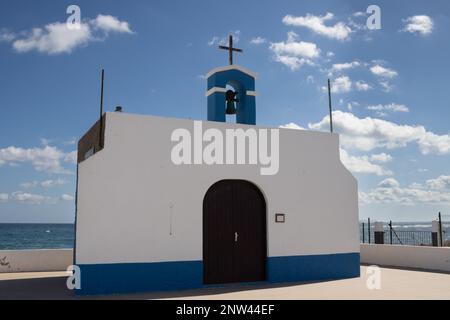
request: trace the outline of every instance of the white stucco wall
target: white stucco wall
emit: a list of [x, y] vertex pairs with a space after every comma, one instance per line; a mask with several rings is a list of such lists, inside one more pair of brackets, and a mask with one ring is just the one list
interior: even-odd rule
[[436, 247], [416, 246], [394, 245], [385, 245], [361, 244], [361, 263], [385, 266], [404, 267], [409, 268], [442, 271], [450, 272], [450, 247]]
[[56, 249], [54, 250], [0, 250], [0, 273], [23, 272], [59, 271], [63, 271], [67, 270], [67, 267], [73, 264], [73, 249]]
[[[202, 260], [202, 209], [204, 195], [210, 186], [221, 179], [243, 179], [255, 183], [264, 194], [267, 202], [268, 256], [280, 256], [359, 252], [358, 202], [356, 180], [340, 162], [338, 135], [333, 134], [285, 129], [280, 129], [280, 166], [278, 174], [273, 176], [260, 175], [259, 166], [249, 165], [174, 165], [170, 158], [172, 147], [176, 144], [170, 140], [173, 129], [186, 128], [192, 131], [194, 121], [117, 113], [106, 113], [105, 148], [79, 165], [76, 252], [76, 262], [80, 264]], [[213, 127], [219, 129], [256, 127], [225, 123], [203, 122], [203, 130]], [[286, 213], [286, 224], [274, 223], [275, 213]]]

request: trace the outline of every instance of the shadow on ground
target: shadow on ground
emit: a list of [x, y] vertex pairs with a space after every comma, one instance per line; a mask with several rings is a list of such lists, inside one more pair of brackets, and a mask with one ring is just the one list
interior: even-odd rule
[[49, 277], [47, 278], [17, 279], [0, 281], [0, 300], [85, 300], [108, 299], [143, 300], [156, 299], [172, 299], [214, 295], [221, 294], [244, 291], [296, 286], [304, 284], [309, 284], [314, 282], [302, 283], [276, 284], [259, 283], [251, 284], [234, 284], [217, 287], [210, 287], [192, 290], [188, 290], [172, 292], [160, 292], [98, 296], [76, 296], [72, 291], [67, 289], [66, 284], [67, 277]]

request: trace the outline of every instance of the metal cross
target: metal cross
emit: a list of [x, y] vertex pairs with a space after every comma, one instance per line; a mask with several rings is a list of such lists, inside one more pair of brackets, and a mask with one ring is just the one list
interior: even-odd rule
[[229, 47], [220, 45], [219, 48], [221, 49], [228, 50], [229, 52], [229, 61], [230, 65], [233, 65], [233, 51], [238, 52], [243, 52], [243, 49], [233, 48], [233, 38], [231, 34], [229, 37]]

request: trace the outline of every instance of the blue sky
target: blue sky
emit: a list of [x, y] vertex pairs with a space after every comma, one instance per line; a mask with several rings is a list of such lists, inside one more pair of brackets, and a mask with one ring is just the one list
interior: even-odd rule
[[[434, 219], [439, 211], [450, 213], [450, 112], [448, 95], [450, 62], [450, 3], [446, 1], [188, 1], [79, 1], [83, 28], [75, 33], [65, 28], [66, 9], [73, 1], [21, 1], [0, 2], [0, 222], [72, 222], [74, 218], [75, 171], [74, 154], [77, 139], [88, 129], [98, 116], [100, 68], [106, 68], [105, 109], [111, 111], [120, 104], [126, 112], [205, 120], [206, 108], [204, 75], [212, 68], [228, 64], [226, 52], [219, 51], [216, 46], [230, 33], [234, 34], [236, 45], [245, 51], [235, 57], [235, 62], [258, 73], [257, 124], [298, 128], [327, 131], [327, 96], [323, 89], [328, 77], [332, 78], [335, 128], [341, 134], [342, 160], [358, 179], [360, 191], [360, 217], [401, 221]], [[372, 3], [381, 8], [381, 30], [367, 30], [365, 10]]]

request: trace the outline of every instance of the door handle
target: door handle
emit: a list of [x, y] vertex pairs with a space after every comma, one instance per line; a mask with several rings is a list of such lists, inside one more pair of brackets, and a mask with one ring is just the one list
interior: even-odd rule
[[235, 234], [234, 241], [237, 242], [238, 242], [238, 237], [239, 235], [236, 231]]

